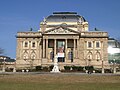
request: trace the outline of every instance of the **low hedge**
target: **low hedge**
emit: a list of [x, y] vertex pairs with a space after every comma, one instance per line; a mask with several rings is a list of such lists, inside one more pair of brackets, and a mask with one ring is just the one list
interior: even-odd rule
[[36, 66], [35, 69], [36, 67], [36, 71], [38, 71], [42, 70], [42, 66]]
[[64, 66], [64, 69], [68, 71], [70, 71], [71, 67], [72, 66]]
[[49, 70], [52, 71], [52, 70], [54, 66], [55, 65], [51, 65], [50, 67], [49, 65]]
[[85, 69], [88, 70], [93, 71], [94, 69], [94, 67], [92, 66], [85, 66]]
[[75, 71], [83, 71], [83, 68], [85, 67], [79, 66], [72, 66], [72, 70]]

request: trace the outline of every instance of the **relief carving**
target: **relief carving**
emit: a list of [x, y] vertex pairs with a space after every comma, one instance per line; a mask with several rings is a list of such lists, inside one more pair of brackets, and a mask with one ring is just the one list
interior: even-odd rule
[[76, 34], [76, 33], [67, 29], [61, 28], [57, 29], [55, 29], [50, 31], [47, 33], [45, 34]]

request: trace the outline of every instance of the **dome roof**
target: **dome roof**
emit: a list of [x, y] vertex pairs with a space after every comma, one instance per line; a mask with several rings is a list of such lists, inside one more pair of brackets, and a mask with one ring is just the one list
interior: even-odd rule
[[83, 18], [85, 17], [83, 17], [79, 15], [78, 16], [76, 12], [54, 12], [53, 15], [51, 15], [46, 18], [46, 22], [84, 22], [87, 21]]

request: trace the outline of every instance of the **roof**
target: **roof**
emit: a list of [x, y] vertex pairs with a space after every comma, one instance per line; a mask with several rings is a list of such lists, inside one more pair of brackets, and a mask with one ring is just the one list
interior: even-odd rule
[[[5, 62], [15, 62], [15, 59], [5, 59]], [[0, 59], [0, 62], [4, 62], [4, 59]]]
[[53, 12], [53, 14], [47, 17], [46, 16], [46, 21], [49, 22], [85, 22], [86, 21], [85, 18], [79, 15], [75, 12]]
[[5, 62], [15, 62], [15, 59], [11, 59], [10, 57], [4, 56], [1, 55], [0, 58], [0, 62], [3, 62], [5, 59]]

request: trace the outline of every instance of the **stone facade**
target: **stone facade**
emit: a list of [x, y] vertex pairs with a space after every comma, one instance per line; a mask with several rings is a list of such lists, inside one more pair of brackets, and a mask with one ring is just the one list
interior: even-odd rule
[[48, 66], [53, 65], [54, 56], [57, 55], [58, 55], [58, 63], [61, 69], [66, 65], [76, 65], [85, 66], [92, 65], [96, 67], [101, 67], [103, 61], [105, 67], [106, 64], [107, 66], [108, 60], [108, 54], [107, 50], [108, 44], [108, 34], [107, 32], [95, 31], [88, 31], [88, 22], [81, 16], [76, 13], [72, 12], [56, 12], [58, 13], [53, 13], [53, 15], [51, 15], [45, 18], [40, 24], [40, 30], [39, 30], [36, 32], [31, 31], [27, 32], [18, 32], [16, 37], [17, 39], [17, 44], [16, 63], [16, 67], [21, 68], [37, 66], [39, 65], [44, 66]]

